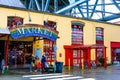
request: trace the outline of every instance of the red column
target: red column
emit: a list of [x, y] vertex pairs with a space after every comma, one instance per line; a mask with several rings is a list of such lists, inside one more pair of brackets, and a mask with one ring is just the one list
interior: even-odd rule
[[104, 48], [104, 68], [107, 68], [107, 64], [106, 53], [106, 48]]
[[82, 60], [81, 62], [82, 59], [81, 54], [81, 50], [79, 48], [80, 58], [80, 63], [79, 66], [81, 70], [82, 68]]
[[95, 49], [95, 57], [96, 63], [98, 66], [98, 60], [97, 53], [97, 49]]
[[5, 66], [8, 66], [8, 54], [9, 42], [9, 36], [8, 34], [8, 38], [6, 42], [6, 48], [5, 61]]
[[74, 66], [73, 57], [73, 50], [75, 49], [70, 49], [70, 55], [69, 53], [70, 61], [70, 65], [73, 66]]
[[88, 48], [88, 57], [87, 55], [88, 59], [88, 62], [87, 60], [88, 64], [88, 69], [92, 68], [91, 67], [91, 62], [90, 64], [91, 56], [90, 50], [92, 49]]
[[68, 66], [68, 62], [69, 50], [67, 49], [65, 49], [65, 65]]
[[[65, 65], [68, 66], [69, 63], [68, 63], [68, 59], [70, 59], [70, 62], [71, 62], [71, 49], [67, 49], [67, 48], [65, 48]], [[70, 63], [71, 64], [71, 63]]]

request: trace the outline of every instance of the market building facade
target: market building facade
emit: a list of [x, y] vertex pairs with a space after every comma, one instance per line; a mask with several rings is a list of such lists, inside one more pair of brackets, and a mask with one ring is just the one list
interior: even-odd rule
[[91, 68], [91, 61], [95, 61], [96, 64], [99, 65], [99, 59], [103, 59], [103, 65], [106, 69], [107, 65], [107, 64], [111, 64], [114, 60], [119, 60], [119, 50], [118, 53], [115, 51], [120, 49], [120, 39], [118, 36], [120, 33], [120, 27], [119, 25], [111, 24], [100, 22], [96, 22], [96, 21], [77, 18], [76, 18], [54, 14], [38, 12], [25, 10], [26, 9], [15, 8], [4, 6], [0, 6], [1, 13], [0, 14], [0, 47], [0, 53], [2, 53], [2, 55], [5, 61], [5, 65], [24, 65], [29, 63], [28, 59], [31, 54], [35, 56], [37, 56], [41, 59], [42, 55], [45, 54], [48, 62], [53, 63], [55, 60], [64, 62], [64, 65], [78, 66], [81, 68], [83, 63], [87, 65], [88, 68]]

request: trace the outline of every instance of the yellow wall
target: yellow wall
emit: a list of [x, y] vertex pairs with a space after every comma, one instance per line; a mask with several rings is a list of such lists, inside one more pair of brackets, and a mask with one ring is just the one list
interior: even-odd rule
[[38, 40], [34, 42], [33, 43], [33, 54], [36, 54], [34, 52], [35, 48], [41, 48], [42, 50], [42, 54], [43, 52], [43, 40]]
[[[1, 10], [0, 17], [1, 15], [0, 20], [0, 27], [6, 27], [7, 25], [7, 16], [17, 16], [22, 17], [24, 18], [24, 22], [26, 25], [26, 23], [43, 24], [43, 21], [48, 19], [49, 20], [57, 22], [57, 29], [59, 32], [59, 37], [60, 37], [57, 41], [57, 48], [58, 46], [57, 55], [57, 61], [63, 61], [64, 63], [65, 59], [65, 51], [63, 47], [65, 45], [71, 45], [71, 22], [72, 20], [76, 20], [81, 21], [85, 23], [84, 30], [84, 44], [95, 44], [96, 40], [95, 42], [95, 27], [103, 27], [104, 29], [104, 44], [107, 48], [107, 51], [108, 63], [110, 63], [111, 59], [110, 41], [113, 41], [120, 42], [120, 37], [117, 36], [120, 34], [120, 26], [116, 25], [109, 24], [97, 22], [92, 21], [88, 20], [84, 20], [79, 18], [75, 18], [63, 16], [61, 16], [53, 14], [48, 14], [37, 12], [33, 12], [29, 11], [29, 13], [27, 10], [23, 10], [8, 8], [0, 7], [0, 12]], [[38, 41], [37, 43], [36, 41], [33, 47], [35, 47], [33, 48], [38, 47], [43, 48], [42, 43], [43, 45], [43, 41]], [[32, 22], [29, 22], [29, 16], [28, 16], [29, 14], [32, 20]], [[59, 54], [62, 53], [62, 57], [59, 57]], [[94, 54], [94, 52], [96, 51], [92, 50], [92, 54]], [[94, 56], [91, 57], [94, 58]]]

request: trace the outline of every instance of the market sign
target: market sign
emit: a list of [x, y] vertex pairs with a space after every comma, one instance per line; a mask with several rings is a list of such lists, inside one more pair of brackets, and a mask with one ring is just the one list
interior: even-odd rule
[[14, 37], [15, 39], [18, 38], [26, 37], [33, 36], [46, 38], [54, 41], [58, 38], [58, 31], [55, 30], [44, 26], [43, 25], [33, 24], [25, 24], [21, 26], [16, 26], [15, 28], [11, 28], [10, 31], [10, 33], [13, 39]]

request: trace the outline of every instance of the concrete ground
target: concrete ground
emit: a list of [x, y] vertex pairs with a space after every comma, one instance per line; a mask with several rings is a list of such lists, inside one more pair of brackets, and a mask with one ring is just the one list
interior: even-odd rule
[[[76, 76], [81, 76], [85, 78], [93, 78], [96, 80], [120, 80], [120, 66], [116, 66], [114, 65], [112, 66], [108, 66], [107, 69], [101, 68], [93, 69], [87, 70], [89, 69], [82, 70], [77, 67], [71, 67], [70, 71], [69, 72], [68, 67], [64, 67], [63, 70], [62, 74], [70, 74]], [[11, 69], [13, 70], [9, 70], [8, 74], [1, 74], [0, 72], [0, 80], [31, 80], [29, 79], [24, 79], [23, 76], [26, 75], [31, 75], [31, 74], [35, 75], [42, 74], [42, 73], [33, 72], [29, 72], [29, 69]], [[51, 74], [53, 73], [48, 73], [50, 74]], [[46, 74], [47, 74], [47, 73], [43, 73]], [[76, 80], [75, 78], [74, 80]], [[90, 79], [86, 79], [88, 80]]]

